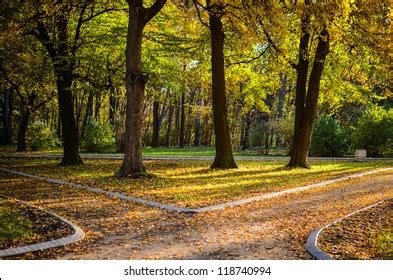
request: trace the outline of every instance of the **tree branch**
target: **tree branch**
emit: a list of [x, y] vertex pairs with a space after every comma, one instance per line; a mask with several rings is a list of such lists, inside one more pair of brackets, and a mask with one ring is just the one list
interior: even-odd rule
[[146, 11], [145, 24], [148, 22], [158, 14], [158, 13], [163, 7], [166, 4], [167, 0], [156, 0], [152, 6], [144, 10]]

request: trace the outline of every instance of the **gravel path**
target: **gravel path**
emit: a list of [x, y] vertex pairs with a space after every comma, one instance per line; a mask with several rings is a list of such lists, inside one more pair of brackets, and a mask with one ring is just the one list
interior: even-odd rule
[[27, 178], [21, 178], [0, 173], [0, 193], [27, 200], [67, 218], [81, 226], [86, 231], [86, 238], [76, 245], [23, 256], [23, 258], [102, 259], [271, 259], [307, 259], [311, 258], [304, 248], [307, 237], [314, 228], [328, 223], [377, 201], [393, 196], [393, 171], [383, 173], [299, 193], [257, 202], [212, 213], [204, 213], [192, 216], [174, 213], [111, 199], [99, 194], [93, 195], [82, 190], [73, 190], [65, 187], [52, 185]]

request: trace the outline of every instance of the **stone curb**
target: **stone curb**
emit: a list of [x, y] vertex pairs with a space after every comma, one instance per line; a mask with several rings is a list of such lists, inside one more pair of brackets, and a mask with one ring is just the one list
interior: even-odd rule
[[[214, 156], [143, 156], [143, 160], [189, 160], [206, 161], [210, 161], [214, 160]], [[64, 156], [61, 154], [39, 154], [31, 155], [9, 154], [0, 153], [0, 157], [7, 158], [28, 158], [37, 159], [41, 158], [50, 159], [60, 159]], [[235, 156], [235, 161], [288, 161], [290, 157], [276, 157], [278, 156], [270, 157], [262, 157], [256, 156], [252, 157], [248, 156]], [[120, 160], [124, 158], [124, 154], [80, 154], [83, 159], [95, 159]], [[309, 161], [356, 161], [356, 157], [309, 157]], [[366, 161], [393, 161], [393, 158], [366, 158], [365, 162]]]
[[322, 231], [327, 228], [345, 219], [358, 213], [366, 210], [376, 206], [386, 201], [388, 199], [385, 199], [361, 209], [354, 212], [345, 216], [326, 225], [316, 229], [312, 231], [307, 240], [305, 247], [306, 251], [310, 253], [316, 260], [335, 260], [334, 258], [327, 253], [322, 250], [318, 247], [318, 238]]
[[220, 204], [197, 208], [192, 208], [178, 207], [173, 205], [165, 204], [132, 196], [129, 196], [119, 192], [107, 191], [100, 188], [82, 185], [56, 179], [53, 179], [27, 173], [0, 167], [0, 171], [6, 172], [47, 182], [59, 185], [66, 185], [74, 188], [81, 189], [95, 193], [102, 194], [107, 196], [156, 208], [187, 214], [194, 214], [220, 210], [225, 208], [238, 206], [258, 201], [277, 197], [285, 195], [304, 191], [309, 189], [323, 187], [335, 183], [365, 176], [385, 171], [393, 170], [393, 168], [383, 168], [350, 175], [313, 184], [281, 191], [261, 195]]
[[36, 251], [40, 251], [48, 249], [53, 248], [64, 246], [82, 240], [85, 236], [85, 232], [79, 227], [73, 223], [58, 215], [48, 211], [44, 210], [41, 208], [33, 205], [27, 202], [23, 201], [3, 195], [0, 196], [8, 199], [13, 200], [37, 209], [50, 215], [55, 217], [63, 222], [67, 224], [73, 229], [74, 233], [69, 236], [49, 241], [23, 246], [1, 250], [0, 251], [0, 257], [7, 257], [14, 256]]

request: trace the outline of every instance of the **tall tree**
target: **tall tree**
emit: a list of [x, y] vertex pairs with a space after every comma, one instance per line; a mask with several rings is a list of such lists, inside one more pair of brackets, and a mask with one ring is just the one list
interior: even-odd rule
[[224, 43], [225, 37], [223, 29], [222, 17], [225, 15], [225, 8], [228, 7], [223, 1], [215, 1], [213, 4], [211, 0], [207, 0], [205, 7], [197, 1], [194, 2], [198, 12], [200, 12], [199, 8], [201, 7], [208, 12], [209, 20], [209, 24], [203, 23], [210, 29], [211, 50], [212, 84], [213, 115], [215, 136], [216, 138], [216, 149], [215, 158], [211, 168], [221, 168], [226, 169], [233, 168], [237, 168], [233, 155], [231, 139], [228, 120], [228, 115], [226, 94], [225, 87], [225, 75], [224, 52]]
[[142, 154], [141, 131], [143, 120], [143, 115], [144, 91], [148, 76], [142, 72], [142, 41], [143, 31], [147, 23], [158, 14], [165, 4], [167, 0], [157, 0], [148, 8], [144, 8], [142, 0], [128, 0], [129, 14], [126, 53], [126, 89], [127, 93], [125, 141], [126, 141], [125, 150], [125, 154], [122, 166], [118, 173], [118, 177], [139, 177], [145, 173], [145, 168], [143, 164]]
[[[61, 165], [77, 165], [82, 163], [79, 153], [79, 134], [75, 116], [75, 108], [72, 87], [76, 78], [75, 71], [78, 67], [77, 54], [87, 39], [83, 36], [88, 22], [105, 12], [115, 10], [114, 8], [104, 3], [95, 3], [99, 1], [89, 0], [78, 1], [70, 0], [56, 1], [49, 3], [45, 1], [9, 1], [7, 9], [14, 11], [16, 16], [9, 20], [14, 22], [15, 25], [21, 28], [24, 36], [31, 35], [37, 39], [46, 49], [51, 59], [53, 65], [56, 78], [57, 93], [61, 122], [63, 149], [64, 151]], [[10, 24], [11, 29], [14, 25]]]

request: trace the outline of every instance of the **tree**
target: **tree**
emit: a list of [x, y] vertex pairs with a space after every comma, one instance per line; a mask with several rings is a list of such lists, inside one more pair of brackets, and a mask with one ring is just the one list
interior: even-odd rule
[[64, 151], [61, 165], [77, 165], [82, 163], [79, 153], [79, 132], [75, 117], [75, 107], [72, 87], [76, 78], [75, 71], [79, 67], [77, 55], [82, 45], [86, 44], [84, 33], [89, 28], [86, 28], [88, 22], [100, 15], [106, 12], [116, 10], [115, 8], [104, 4], [99, 4], [92, 0], [77, 1], [71, 0], [64, 1], [56, 1], [50, 4], [44, 2], [26, 1], [8, 1], [6, 9], [12, 11], [15, 17], [11, 19], [7, 19], [11, 30], [15, 24], [20, 28], [19, 35], [26, 36], [31, 35], [39, 41], [45, 48], [51, 59], [54, 69], [56, 80], [57, 93], [61, 122], [63, 149]]
[[7, 85], [9, 89], [16, 93], [17, 100], [20, 110], [20, 122], [17, 135], [17, 151], [21, 152], [27, 151], [26, 146], [26, 134], [31, 117], [37, 111], [45, 106], [54, 96], [53, 79], [53, 70], [50, 64], [48, 64], [48, 58], [40, 46], [27, 37], [23, 38], [16, 38], [6, 41], [4, 50], [7, 54], [3, 59], [0, 68], [2, 78]]
[[[384, 0], [375, 5], [368, 5], [360, 1], [317, 1], [306, 0], [302, 1], [243, 1], [250, 20], [252, 29], [265, 38], [274, 51], [296, 71], [295, 124], [294, 133], [288, 166], [308, 168], [307, 160], [310, 146], [311, 136], [319, 99], [322, 75], [328, 55], [330, 51], [329, 46], [333, 39], [335, 44], [344, 42], [351, 49], [358, 48], [356, 41], [346, 40], [352, 36], [347, 36], [357, 30], [370, 30], [359, 25], [356, 17], [367, 17], [369, 22], [373, 22], [372, 26], [385, 26], [382, 30], [386, 29], [387, 5]], [[293, 30], [298, 30], [300, 36], [297, 48], [297, 63], [293, 62], [295, 46], [287, 38], [293, 38]], [[365, 6], [373, 6], [373, 8], [360, 9], [358, 14], [359, 8]], [[384, 45], [387, 38], [379, 41]], [[365, 36], [371, 38], [376, 36]], [[362, 24], [367, 22], [362, 20]], [[370, 42], [366, 42], [371, 46]]]
[[213, 115], [215, 136], [216, 138], [216, 149], [215, 158], [211, 168], [221, 168], [225, 169], [232, 168], [237, 168], [233, 155], [231, 139], [228, 120], [227, 101], [225, 87], [224, 48], [224, 39], [225, 37], [223, 29], [222, 17], [225, 15], [225, 9], [227, 6], [221, 1], [217, 1], [217, 3], [207, 0], [205, 6], [194, 0], [194, 2], [198, 12], [200, 7], [207, 11], [209, 16], [209, 24], [204, 23], [210, 29], [211, 50], [212, 84]]
[[144, 28], [149, 21], [156, 16], [158, 12], [162, 9], [167, 0], [156, 0], [152, 6], [145, 8], [142, 0], [128, 0], [129, 12], [129, 16], [126, 51], [126, 86], [127, 96], [125, 134], [125, 154], [122, 166], [118, 173], [118, 177], [138, 177], [145, 174], [145, 168], [143, 164], [142, 154], [141, 131], [143, 121], [142, 114], [144, 99], [144, 91], [148, 76], [142, 72], [141, 62], [142, 54], [142, 38]]

